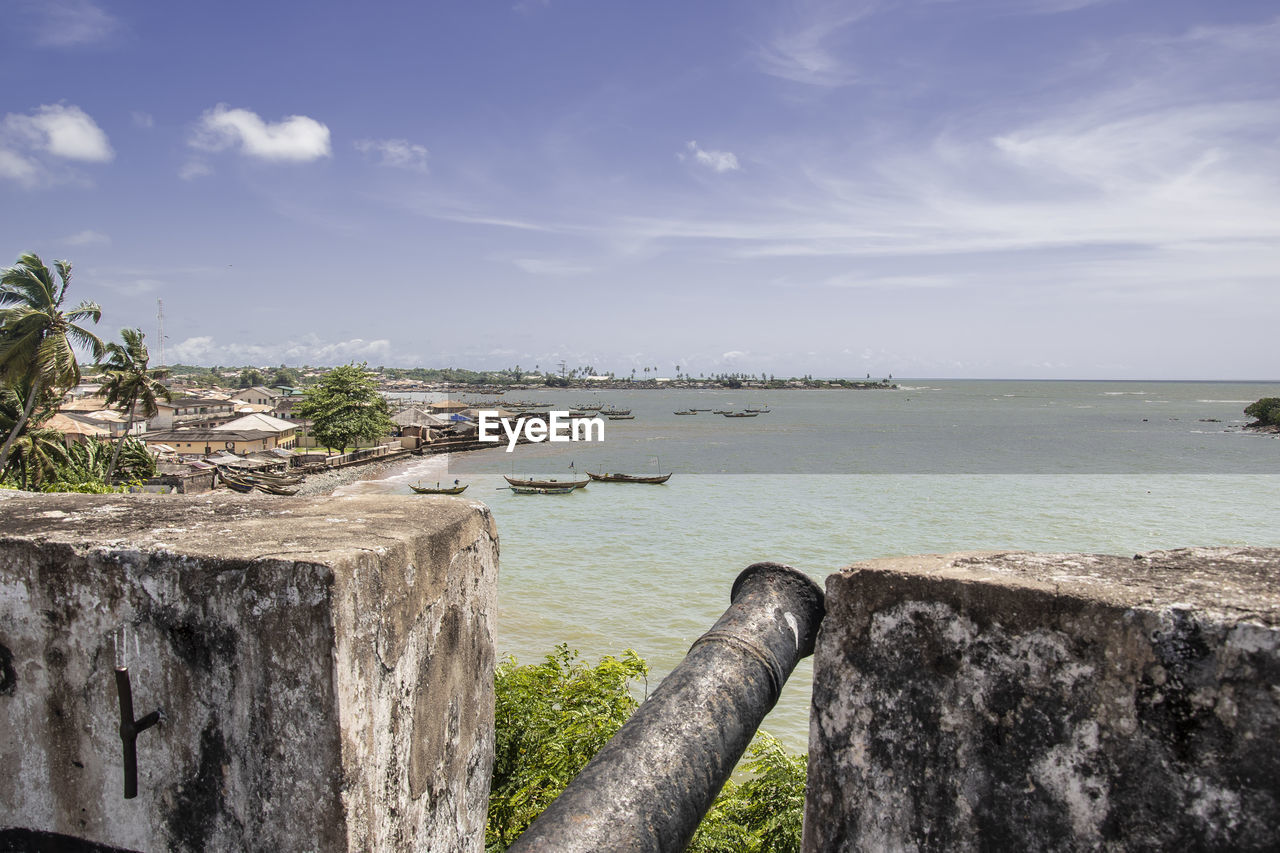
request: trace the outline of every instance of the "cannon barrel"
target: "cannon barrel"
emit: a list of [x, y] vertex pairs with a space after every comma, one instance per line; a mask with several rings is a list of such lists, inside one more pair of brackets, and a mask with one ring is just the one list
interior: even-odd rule
[[797, 570], [774, 563], [756, 563], [743, 570], [732, 587], [731, 604], [712, 628], [695, 642], [685, 658], [537, 820], [508, 848], [513, 853], [598, 853], [602, 851], [682, 851], [768, 713], [777, 702], [784, 683], [800, 659], [811, 654], [824, 611], [824, 594], [815, 582]]

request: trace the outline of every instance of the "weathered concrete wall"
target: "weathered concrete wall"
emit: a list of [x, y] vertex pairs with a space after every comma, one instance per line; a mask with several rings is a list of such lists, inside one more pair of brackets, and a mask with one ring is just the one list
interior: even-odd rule
[[[135, 850], [481, 850], [492, 753], [492, 682], [497, 543], [491, 515], [480, 503], [446, 498], [355, 497], [314, 499], [258, 496], [51, 495], [0, 499], [0, 768], [0, 825], [64, 834]], [[137, 717], [162, 707], [165, 721], [137, 736], [139, 797], [123, 800], [122, 753], [114, 672], [114, 636], [123, 625]]]
[[827, 613], [816, 651], [804, 850], [903, 850], [1275, 849], [1280, 837], [1280, 550], [1195, 549], [1153, 553], [1130, 558], [1078, 555], [991, 554], [909, 558], [861, 563], [828, 578]]

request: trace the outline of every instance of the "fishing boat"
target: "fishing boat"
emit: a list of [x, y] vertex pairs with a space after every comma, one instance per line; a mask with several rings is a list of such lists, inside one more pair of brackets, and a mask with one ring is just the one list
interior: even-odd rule
[[708, 412], [713, 410], [709, 408], [700, 408], [690, 407], [688, 411], [697, 412]]
[[598, 474], [587, 471], [590, 479], [603, 482], [663, 484], [672, 476], [672, 472], [662, 475], [648, 476], [617, 473], [604, 473]]
[[538, 494], [568, 494], [574, 491], [576, 487], [572, 486], [546, 487], [536, 487], [510, 486], [511, 491], [515, 494], [521, 495]]
[[467, 489], [469, 484], [441, 487], [437, 483], [437, 487], [426, 487], [419, 485], [409, 484], [411, 489], [416, 493], [421, 494], [452, 495], [459, 495]]
[[732, 410], [714, 410], [712, 414], [724, 415], [728, 415], [732, 414]]
[[628, 420], [635, 419], [635, 415], [625, 414], [618, 414], [616, 415], [607, 415], [607, 420]]
[[724, 416], [728, 418], [742, 418], [757, 417], [759, 413], [753, 412], [746, 411], [742, 412], [725, 412]]
[[698, 412], [695, 410], [685, 410], [683, 411], [674, 411], [673, 414], [683, 416], [696, 415]]
[[255, 487], [253, 483], [239, 477], [227, 474], [223, 469], [219, 469], [219, 477], [226, 486], [234, 491], [241, 493], [248, 493], [253, 491]]
[[270, 494], [289, 496], [295, 495], [300, 490], [300, 486], [283, 486], [262, 482], [254, 482], [253, 486], [263, 492]]
[[627, 409], [601, 408], [600, 413], [610, 417], [630, 415], [632, 410]]
[[769, 413], [772, 411], [767, 407], [763, 408], [746, 408], [745, 411], [749, 413]]
[[250, 475], [247, 475], [243, 478], [256, 483], [261, 482], [284, 487], [293, 486], [300, 486], [304, 481], [304, 477], [297, 475], [289, 475], [258, 473], [256, 472]]
[[555, 489], [564, 488], [575, 489], [584, 487], [590, 482], [589, 478], [578, 480], [566, 480], [562, 481], [552, 478], [541, 480], [533, 478], [519, 478], [503, 475], [511, 487], [539, 489]]

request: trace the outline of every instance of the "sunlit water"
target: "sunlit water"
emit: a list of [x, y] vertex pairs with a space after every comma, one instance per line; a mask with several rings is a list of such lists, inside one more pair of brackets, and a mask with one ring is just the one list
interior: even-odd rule
[[[1024, 549], [1125, 554], [1192, 545], [1280, 545], [1280, 439], [1239, 432], [1244, 404], [1277, 391], [1274, 385], [1202, 383], [931, 382], [896, 391], [772, 392], [765, 401], [743, 392], [522, 393], [566, 409], [590, 398], [634, 409], [636, 421], [608, 421], [603, 445], [538, 445], [412, 460], [376, 479], [343, 488], [342, 493], [411, 493], [408, 483], [461, 480], [471, 485], [464, 497], [484, 501], [494, 512], [501, 540], [498, 628], [499, 652], [533, 662], [563, 641], [591, 660], [632, 648], [652, 664], [652, 688], [725, 609], [732, 580], [748, 564], [767, 559], [795, 566], [818, 580], [849, 562], [885, 556], [981, 549]], [[647, 473], [659, 466], [676, 474], [663, 486], [596, 483], [569, 495], [514, 496], [501, 474], [569, 476], [589, 468]], [[804, 662], [764, 726], [795, 750], [805, 750], [811, 665]], [[685, 408], [764, 405], [773, 411], [754, 419], [672, 415]]]

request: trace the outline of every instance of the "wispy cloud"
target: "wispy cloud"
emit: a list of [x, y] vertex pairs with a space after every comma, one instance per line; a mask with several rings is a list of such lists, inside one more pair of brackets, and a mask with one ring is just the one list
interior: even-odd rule
[[216, 152], [232, 148], [249, 157], [269, 161], [307, 162], [331, 156], [329, 127], [307, 116], [289, 116], [277, 122], [267, 122], [252, 111], [220, 104], [202, 114], [190, 142], [191, 147], [204, 151]]
[[0, 123], [0, 177], [7, 177], [29, 187], [60, 182], [75, 178], [55, 168], [58, 161], [73, 161], [85, 163], [105, 163], [114, 159], [114, 152], [105, 133], [89, 115], [75, 105], [54, 104], [41, 106], [29, 114], [7, 114]]
[[56, 47], [72, 47], [105, 41], [121, 29], [119, 20], [90, 0], [40, 0], [25, 4], [37, 45]]
[[111, 241], [108, 235], [92, 230], [85, 230], [62, 238], [59, 242], [74, 246], [99, 245], [109, 245]]
[[740, 170], [740, 164], [735, 154], [727, 151], [713, 150], [705, 150], [698, 146], [696, 140], [692, 140], [686, 143], [686, 151], [677, 153], [677, 158], [682, 161], [689, 160], [718, 173]]
[[300, 339], [271, 344], [220, 343], [212, 336], [189, 337], [177, 344], [167, 348], [166, 357], [170, 362], [198, 364], [296, 364], [333, 365], [354, 361], [387, 362], [393, 354], [391, 342], [386, 339], [367, 340], [358, 338], [340, 341], [325, 341], [313, 334]]
[[858, 74], [839, 49], [839, 40], [845, 29], [869, 15], [880, 5], [874, 0], [849, 0], [842, 2], [819, 1], [789, 4], [785, 9], [786, 20], [779, 24], [756, 53], [757, 65], [765, 74], [816, 87], [839, 87], [855, 82]]
[[192, 158], [185, 162], [179, 169], [179, 177], [184, 180], [188, 181], [213, 174], [214, 170], [208, 162], [200, 158]]
[[356, 149], [367, 157], [376, 159], [379, 165], [424, 173], [428, 172], [427, 159], [429, 150], [424, 146], [412, 143], [404, 139], [360, 139], [353, 144]]
[[560, 260], [540, 258], [521, 258], [511, 261], [514, 265], [526, 272], [537, 275], [558, 276], [572, 276], [590, 273], [593, 268], [583, 264]]

